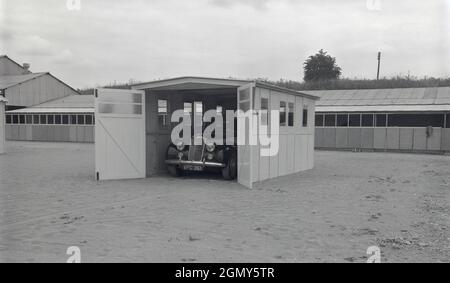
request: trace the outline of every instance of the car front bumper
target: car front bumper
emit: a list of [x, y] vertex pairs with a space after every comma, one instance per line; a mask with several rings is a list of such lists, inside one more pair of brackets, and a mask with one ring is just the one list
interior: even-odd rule
[[214, 162], [210, 162], [204, 161], [206, 162], [199, 161], [195, 161], [177, 160], [167, 160], [164, 162], [168, 165], [183, 166], [185, 165], [198, 166], [213, 168], [224, 168], [226, 165], [222, 163]]

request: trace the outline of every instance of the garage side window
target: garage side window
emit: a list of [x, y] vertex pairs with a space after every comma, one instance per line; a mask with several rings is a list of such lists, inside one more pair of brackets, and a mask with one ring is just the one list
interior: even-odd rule
[[362, 117], [362, 126], [365, 127], [373, 127], [374, 123], [374, 115], [372, 114], [363, 114]]
[[86, 115], [85, 121], [86, 125], [91, 125], [95, 124], [93, 122], [93, 116], [91, 115]]
[[32, 115], [26, 115], [26, 124], [32, 124]]
[[47, 123], [50, 124], [54, 124], [54, 116], [52, 115], [48, 115], [47, 119]]
[[328, 127], [335, 127], [336, 125], [336, 115], [332, 114], [327, 114], [329, 115], [325, 115], [325, 126]]
[[376, 128], [377, 127], [386, 127], [387, 125], [387, 115], [385, 114], [377, 114], [375, 117]]
[[62, 124], [64, 125], [68, 125], [69, 123], [69, 116], [67, 115], [62, 115]]
[[18, 124], [19, 122], [19, 120], [18, 115], [13, 115], [12, 118], [12, 123], [14, 124]]
[[158, 102], [158, 120], [160, 127], [164, 128], [168, 126], [169, 123], [168, 118], [168, 111], [169, 113], [168, 105], [168, 101], [164, 99], [159, 99]]
[[446, 128], [450, 128], [450, 114], [447, 114], [446, 117]]
[[40, 115], [40, 124], [47, 124], [47, 115]]
[[294, 125], [294, 118], [295, 108], [294, 103], [288, 103], [289, 112], [288, 115], [288, 125], [289, 127], [293, 127]]
[[33, 115], [33, 124], [39, 124], [40, 123], [39, 119], [39, 115]]
[[319, 114], [315, 116], [315, 123], [316, 127], [323, 127], [324, 123], [324, 115], [321, 115]]
[[286, 102], [280, 102], [280, 126], [286, 126]]
[[11, 124], [12, 122], [11, 116], [12, 115], [8, 114], [6, 116], [6, 124]]
[[303, 112], [303, 118], [302, 116], [303, 120], [303, 127], [308, 127], [308, 106], [306, 105], [304, 105]]
[[70, 124], [75, 125], [77, 124], [77, 116], [75, 115], [70, 115]]
[[268, 125], [268, 105], [269, 103], [267, 98], [261, 98], [261, 125], [266, 126]]

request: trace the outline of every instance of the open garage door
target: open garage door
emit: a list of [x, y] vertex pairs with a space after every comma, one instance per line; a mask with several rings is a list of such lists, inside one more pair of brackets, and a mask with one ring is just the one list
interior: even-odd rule
[[[249, 110], [253, 109], [253, 99], [255, 88], [255, 84], [251, 83], [238, 88], [238, 109], [238, 113], [237, 117], [238, 121], [237, 126], [238, 128], [238, 142], [241, 138], [243, 142], [245, 139], [245, 144], [238, 144], [238, 181], [240, 184], [249, 188], [252, 188], [253, 183], [252, 172], [252, 147], [249, 142], [250, 134], [251, 136], [250, 127], [253, 119], [253, 115], [245, 115]], [[245, 137], [240, 137], [239, 135], [242, 135], [245, 134]]]
[[145, 116], [145, 91], [133, 90], [97, 89], [95, 93], [95, 159], [96, 179], [101, 180], [127, 179], [146, 178], [146, 149]]

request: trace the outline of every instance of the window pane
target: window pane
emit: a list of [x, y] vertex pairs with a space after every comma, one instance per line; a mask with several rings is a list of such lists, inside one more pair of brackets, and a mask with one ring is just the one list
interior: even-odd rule
[[372, 114], [363, 114], [362, 117], [362, 126], [365, 127], [373, 127], [373, 123], [374, 115]]
[[194, 103], [195, 109], [195, 113], [198, 114], [203, 114], [203, 103], [201, 102], [196, 102]]
[[348, 125], [348, 115], [346, 114], [344, 115], [337, 115], [337, 127], [347, 127]]
[[168, 104], [167, 100], [158, 100], [158, 114], [167, 114], [168, 112]]
[[40, 123], [39, 120], [39, 115], [33, 115], [33, 124], [39, 124]]
[[308, 110], [307, 106], [304, 106], [303, 113], [303, 127], [307, 127], [308, 125]]
[[192, 112], [192, 103], [186, 102], [184, 102], [184, 113], [187, 114], [191, 114]]
[[62, 118], [62, 124], [66, 125], [69, 124], [69, 116], [67, 115], [63, 115]]
[[40, 115], [40, 124], [47, 124], [47, 115]]
[[6, 114], [6, 124], [11, 124], [12, 121], [11, 117], [12, 116], [8, 114], [7, 116]]
[[361, 125], [361, 115], [359, 114], [353, 114], [349, 115], [349, 126], [352, 127], [360, 127]]
[[430, 126], [435, 127], [444, 127], [444, 114], [389, 114], [388, 127], [426, 127]]
[[21, 124], [25, 124], [25, 115], [19, 115], [19, 123]]
[[14, 115], [12, 116], [13, 118], [13, 122], [11, 123], [15, 124], [18, 124], [19, 122], [19, 120], [18, 115]]
[[286, 102], [280, 102], [280, 126], [286, 126]]
[[447, 119], [446, 122], [446, 128], [450, 128], [450, 114], [445, 115], [447, 116], [446, 119]]
[[315, 123], [317, 127], [322, 127], [324, 123], [323, 124], [324, 115], [316, 115], [315, 118]]
[[55, 124], [59, 124], [57, 125], [61, 124], [61, 115], [55, 115]]
[[32, 115], [26, 115], [26, 124], [32, 124]]
[[325, 115], [325, 126], [328, 127], [335, 127], [336, 125], [336, 115]]
[[52, 115], [48, 115], [47, 118], [47, 124], [54, 124], [54, 116]]
[[84, 115], [78, 115], [78, 124], [80, 125], [84, 125], [85, 123]]
[[386, 127], [386, 115], [384, 114], [377, 114], [375, 117], [376, 123], [375, 121], [376, 127]]
[[87, 125], [92, 125], [93, 123], [92, 115], [86, 115], [86, 122], [85, 120], [86, 124]]
[[289, 108], [288, 121], [288, 126], [293, 127], [294, 125], [294, 103], [290, 103], [288, 104]]
[[261, 98], [261, 125], [266, 126], [268, 125], [268, 99], [266, 98]]
[[70, 124], [75, 125], [77, 124], [77, 116], [75, 115], [70, 115]]

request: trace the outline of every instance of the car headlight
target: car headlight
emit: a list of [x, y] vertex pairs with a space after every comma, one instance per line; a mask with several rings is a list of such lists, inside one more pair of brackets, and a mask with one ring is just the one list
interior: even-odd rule
[[215, 148], [216, 147], [214, 143], [210, 143], [212, 144], [206, 144], [206, 150], [209, 152], [214, 152]]
[[180, 142], [176, 144], [176, 147], [178, 151], [183, 151], [185, 147], [185, 146], [183, 142]]

